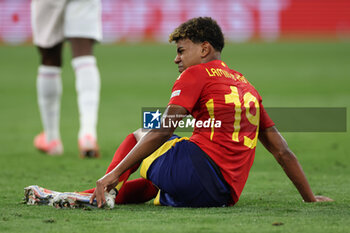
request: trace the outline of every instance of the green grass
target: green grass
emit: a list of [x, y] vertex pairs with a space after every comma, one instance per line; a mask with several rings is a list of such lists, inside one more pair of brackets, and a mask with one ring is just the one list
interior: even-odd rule
[[[0, 160], [0, 232], [192, 232], [350, 232], [350, 160], [349, 133], [283, 133], [291, 148], [297, 155], [315, 193], [325, 195], [336, 200], [332, 203], [303, 203], [298, 193], [271, 155], [258, 144], [255, 162], [240, 200], [235, 207], [227, 208], [194, 209], [155, 207], [151, 203], [119, 206], [112, 210], [61, 210], [46, 206], [27, 206], [21, 203], [24, 187], [34, 184], [61, 191], [72, 191], [90, 188], [104, 172], [116, 148], [128, 133], [141, 126], [141, 107], [152, 106], [166, 106], [172, 85], [178, 75], [176, 67], [173, 63], [175, 48], [169, 45], [139, 45], [97, 46], [96, 51], [102, 79], [102, 88], [98, 135], [103, 158], [96, 160], [82, 160], [77, 157], [78, 116], [73, 72], [71, 67], [69, 49], [65, 49], [61, 127], [62, 138], [65, 148], [64, 157], [48, 157], [36, 151], [32, 145], [33, 136], [41, 131], [35, 86], [38, 57], [35, 48], [29, 46], [15, 47], [0, 46], [0, 109], [0, 141], [1, 145]], [[350, 107], [350, 43], [297, 43], [257, 44], [226, 45], [222, 58], [231, 67], [243, 73], [261, 93], [265, 107]], [[276, 222], [284, 225], [275, 226]]]

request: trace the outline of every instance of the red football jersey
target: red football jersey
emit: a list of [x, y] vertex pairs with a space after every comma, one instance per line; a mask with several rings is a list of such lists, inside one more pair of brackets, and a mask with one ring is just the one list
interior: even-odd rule
[[[207, 63], [189, 67], [180, 75], [173, 86], [171, 98], [169, 104], [179, 105], [187, 109], [190, 114], [196, 119], [195, 127], [190, 140], [199, 146], [219, 167], [226, 181], [230, 186], [233, 200], [236, 204], [239, 198], [248, 177], [249, 171], [253, 163], [258, 135], [259, 129], [264, 129], [275, 125], [264, 109], [261, 97], [253, 86], [239, 72], [229, 69], [225, 63], [219, 60], [215, 60]], [[202, 123], [209, 120], [211, 124], [208, 126]], [[196, 123], [202, 121], [201, 125]]]

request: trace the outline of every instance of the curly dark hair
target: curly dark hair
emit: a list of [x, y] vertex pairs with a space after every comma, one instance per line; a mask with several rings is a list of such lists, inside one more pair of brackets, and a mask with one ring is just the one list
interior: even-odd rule
[[222, 31], [220, 27], [215, 20], [210, 17], [200, 17], [196, 18], [193, 18], [183, 23], [172, 32], [169, 36], [169, 42], [175, 41], [176, 42], [183, 39], [190, 39], [194, 43], [199, 43], [207, 41], [214, 47], [214, 49], [221, 52], [224, 46], [224, 37]]

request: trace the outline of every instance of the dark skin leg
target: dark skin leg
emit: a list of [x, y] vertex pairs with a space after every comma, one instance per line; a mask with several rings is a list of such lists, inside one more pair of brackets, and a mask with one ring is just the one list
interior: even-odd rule
[[71, 44], [72, 55], [74, 59], [75, 58], [77, 57], [84, 56], [93, 55], [93, 46], [95, 42], [93, 39], [81, 38], [70, 38], [68, 39]]
[[42, 65], [51, 66], [61, 67], [62, 65], [62, 48], [63, 42], [60, 43], [50, 48], [46, 48], [38, 47], [41, 57], [41, 63]]
[[[43, 65], [61, 67], [62, 65], [62, 52], [63, 42], [60, 43], [50, 48], [46, 48], [38, 47], [41, 57], [41, 64]], [[95, 42], [93, 39], [81, 38], [70, 38], [67, 40], [69, 40], [71, 44], [72, 54], [73, 58], [81, 56], [93, 55], [93, 46]]]

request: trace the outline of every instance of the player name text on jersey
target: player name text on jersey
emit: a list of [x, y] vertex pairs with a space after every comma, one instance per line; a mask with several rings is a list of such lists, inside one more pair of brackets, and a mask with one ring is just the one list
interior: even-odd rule
[[206, 67], [205, 69], [206, 71], [210, 77], [222, 77], [231, 78], [235, 80], [236, 81], [245, 82], [243, 83], [248, 83], [244, 76], [236, 75], [232, 74], [227, 71], [220, 68], [211, 68], [209, 71]]

